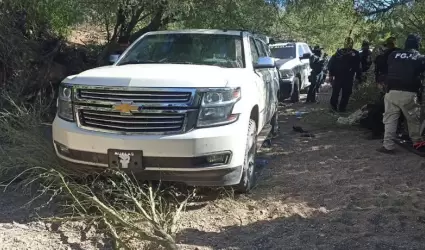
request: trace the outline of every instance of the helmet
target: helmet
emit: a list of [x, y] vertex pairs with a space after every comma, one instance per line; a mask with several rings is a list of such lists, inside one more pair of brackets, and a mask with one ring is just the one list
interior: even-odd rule
[[417, 34], [409, 34], [406, 40], [405, 45], [406, 49], [419, 49], [421, 42], [421, 36]]

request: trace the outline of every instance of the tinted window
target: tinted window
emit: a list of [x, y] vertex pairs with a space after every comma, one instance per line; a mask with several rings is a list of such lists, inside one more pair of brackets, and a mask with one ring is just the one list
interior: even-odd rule
[[266, 43], [262, 42], [261, 44], [263, 47], [266, 53], [266, 56], [269, 57], [270, 56], [270, 52], [269, 47]]
[[150, 63], [181, 64], [213, 65], [222, 67], [235, 68], [241, 68], [245, 67], [243, 58], [242, 39], [240, 36], [213, 34], [174, 33], [168, 34], [156, 34], [147, 36], [137, 42], [117, 65]]
[[263, 45], [263, 43], [258, 40], [255, 40], [255, 42], [257, 46], [257, 47], [259, 50], [259, 56], [262, 57], [266, 57], [267, 55], [267, 53]]
[[281, 59], [291, 59], [296, 57], [295, 45], [293, 44], [289, 44], [287, 45], [277, 45], [270, 47], [270, 49], [272, 57], [273, 57]]
[[255, 64], [257, 63], [259, 56], [259, 54], [256, 47], [254, 40], [251, 37], [250, 39], [250, 43], [252, 58], [252, 63]]

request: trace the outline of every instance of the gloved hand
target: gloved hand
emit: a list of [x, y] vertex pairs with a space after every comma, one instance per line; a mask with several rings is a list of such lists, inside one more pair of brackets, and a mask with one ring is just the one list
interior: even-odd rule
[[335, 81], [334, 76], [329, 75], [329, 82], [333, 88], [334, 85], [334, 79]]

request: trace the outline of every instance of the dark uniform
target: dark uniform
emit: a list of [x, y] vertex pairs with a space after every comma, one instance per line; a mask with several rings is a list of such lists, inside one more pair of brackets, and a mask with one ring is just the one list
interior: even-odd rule
[[388, 57], [388, 70], [384, 82], [386, 86], [387, 92], [384, 98], [385, 110], [383, 121], [385, 128], [383, 147], [377, 150], [380, 152], [387, 153], [393, 153], [395, 146], [393, 141], [396, 136], [397, 124], [402, 112], [408, 125], [409, 135], [416, 149], [423, 144], [420, 129], [420, 104], [418, 100], [418, 96], [421, 92], [421, 76], [425, 69], [425, 57], [418, 52], [421, 39], [418, 35], [410, 34], [406, 41], [404, 50], [394, 51]]
[[[343, 49], [339, 49], [331, 58], [328, 65], [329, 74], [331, 79], [332, 87], [332, 94], [330, 102], [332, 109], [336, 111], [345, 112], [348, 104], [349, 99], [351, 95], [354, 81], [354, 76], [360, 79], [361, 78], [360, 57], [359, 52], [353, 49], [353, 40], [350, 38], [346, 38], [345, 45]], [[338, 101], [340, 92], [342, 92], [341, 100], [338, 106]]]
[[310, 61], [311, 73], [309, 77], [310, 79], [310, 84], [311, 82], [308, 92], [306, 102], [316, 102], [316, 97], [317, 89], [319, 88], [323, 78], [324, 78], [323, 70], [325, 61], [323, 60], [322, 56], [322, 52], [320, 48], [319, 47], [315, 47], [313, 51], [313, 55], [310, 57]]
[[382, 54], [381, 54], [376, 57], [374, 62], [375, 66], [375, 81], [378, 83], [383, 83], [384, 81], [384, 76], [386, 76], [388, 72], [388, 58], [389, 56], [392, 52], [402, 50], [394, 45], [396, 40], [395, 37], [391, 37], [386, 40], [386, 41], [384, 45], [385, 49]]
[[372, 53], [371, 53], [369, 44], [367, 41], [363, 41], [362, 45], [362, 49], [360, 53], [361, 63], [361, 69], [363, 73], [367, 72], [370, 68], [372, 64]]
[[320, 88], [324, 83], [325, 82], [328, 71], [328, 67], [329, 59], [327, 54], [325, 53], [324, 52], [323, 59], [323, 76], [320, 83], [319, 82], [319, 86], [316, 89], [318, 93], [320, 89]]

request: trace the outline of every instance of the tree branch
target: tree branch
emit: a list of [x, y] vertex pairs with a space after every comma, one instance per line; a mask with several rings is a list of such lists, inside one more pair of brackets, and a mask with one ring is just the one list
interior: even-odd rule
[[391, 10], [396, 7], [410, 3], [414, 2], [414, 0], [394, 0], [389, 3], [387, 1], [383, 0], [380, 7], [378, 6], [374, 3], [369, 3], [373, 6], [374, 10], [361, 12], [365, 16], [371, 16], [385, 13]]

